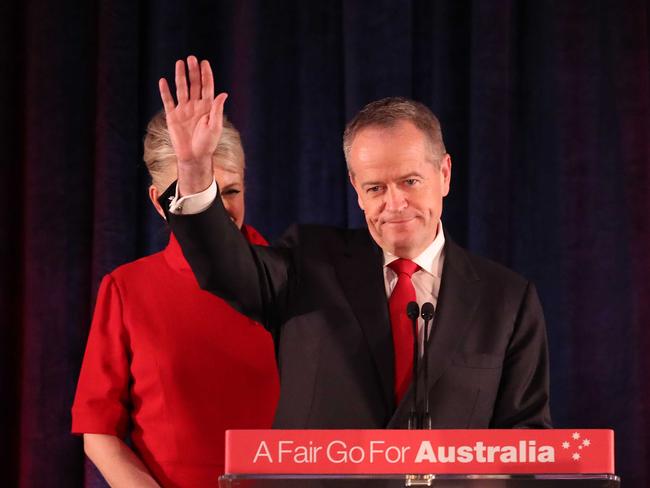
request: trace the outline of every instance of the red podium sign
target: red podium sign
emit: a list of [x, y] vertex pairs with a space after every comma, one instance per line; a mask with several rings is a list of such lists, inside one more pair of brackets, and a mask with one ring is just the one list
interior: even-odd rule
[[225, 470], [227, 474], [293, 474], [297, 475], [330, 474], [398, 474], [402, 473], [425, 474], [429, 473], [446, 474], [614, 474], [614, 434], [612, 430], [555, 429], [551, 430], [231, 430], [226, 432], [226, 447]]

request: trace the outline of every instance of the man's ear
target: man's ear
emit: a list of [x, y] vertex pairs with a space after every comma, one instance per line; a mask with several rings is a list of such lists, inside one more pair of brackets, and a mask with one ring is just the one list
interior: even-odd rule
[[148, 194], [151, 201], [156, 211], [165, 219], [165, 215], [163, 210], [158, 201], [160, 194], [158, 190], [154, 185], [150, 185], [148, 189]]
[[351, 171], [348, 171], [348, 173], [349, 179], [351, 183], [357, 194], [357, 198], [358, 204], [361, 210], [364, 211], [364, 207], [360, 196], [360, 192], [356, 185], [356, 183], [354, 175]]
[[442, 158], [440, 169], [442, 177], [442, 193], [443, 197], [448, 195], [450, 190], [451, 174], [451, 168], [452, 164], [450, 155], [448, 153]]

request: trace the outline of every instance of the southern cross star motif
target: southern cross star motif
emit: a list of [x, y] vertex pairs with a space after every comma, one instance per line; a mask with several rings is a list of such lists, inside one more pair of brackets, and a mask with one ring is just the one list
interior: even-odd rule
[[571, 439], [577, 443], [573, 446], [571, 442], [567, 441], [562, 442], [561, 447], [565, 450], [571, 449], [575, 449], [571, 456], [574, 461], [577, 461], [581, 459], [581, 455], [579, 451], [581, 451], [585, 448], [591, 445], [590, 439], [586, 438], [581, 440], [581, 435], [578, 431], [574, 431], [571, 435]]

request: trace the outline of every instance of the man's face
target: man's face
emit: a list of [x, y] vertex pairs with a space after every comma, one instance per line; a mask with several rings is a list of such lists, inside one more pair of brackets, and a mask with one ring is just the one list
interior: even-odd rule
[[349, 152], [350, 179], [357, 193], [359, 205], [364, 212], [370, 234], [382, 249], [402, 258], [412, 259], [418, 256], [435, 238], [442, 210], [442, 200], [449, 192], [451, 169], [451, 160], [448, 154], [443, 155], [439, 170], [434, 161], [430, 146], [424, 134], [411, 121], [402, 121], [389, 128], [373, 126], [360, 130], [354, 138]]

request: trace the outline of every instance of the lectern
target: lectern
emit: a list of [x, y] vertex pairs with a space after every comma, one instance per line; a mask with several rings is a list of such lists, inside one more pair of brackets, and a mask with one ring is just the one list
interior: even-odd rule
[[225, 474], [219, 480], [220, 488], [277, 487], [404, 487], [408, 486], [510, 488], [548, 488], [552, 487], [619, 488], [620, 482], [614, 471], [614, 435], [611, 429], [563, 429], [543, 430], [523, 429], [519, 430], [231, 430], [226, 433]]

